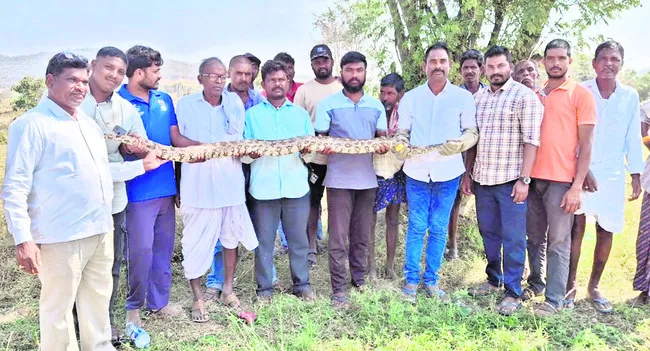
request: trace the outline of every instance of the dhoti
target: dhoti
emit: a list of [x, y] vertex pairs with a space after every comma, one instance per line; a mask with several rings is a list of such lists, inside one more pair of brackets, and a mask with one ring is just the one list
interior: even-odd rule
[[215, 209], [194, 208], [185, 206], [181, 208], [182, 219], [184, 224], [183, 235], [181, 242], [182, 246], [184, 275], [188, 279], [195, 279], [204, 275], [211, 266], [214, 255], [214, 249], [219, 239], [225, 249], [236, 249], [240, 242], [249, 252], [257, 247], [258, 243], [249, 214], [245, 205], [241, 204], [233, 206]]
[[582, 214], [594, 216], [599, 226], [605, 230], [612, 233], [618, 233], [622, 232], [624, 228], [625, 216], [624, 209], [625, 201], [626, 173], [624, 169], [611, 169], [607, 170], [591, 170], [596, 180], [598, 191], [591, 193], [583, 191], [583, 196], [582, 207], [574, 214]]

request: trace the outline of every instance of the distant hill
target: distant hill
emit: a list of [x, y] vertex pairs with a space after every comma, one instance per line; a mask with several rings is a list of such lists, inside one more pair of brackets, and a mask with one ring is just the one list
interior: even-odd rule
[[[0, 93], [7, 90], [12, 86], [18, 82], [25, 76], [44, 77], [48, 60], [56, 53], [52, 52], [42, 52], [37, 54], [17, 56], [6, 56], [0, 55]], [[163, 84], [167, 81], [187, 80], [185, 79], [195, 80], [198, 69], [198, 63], [191, 63], [170, 59], [165, 59], [162, 72], [163, 72]], [[86, 57], [90, 60], [94, 58], [98, 49], [79, 49], [72, 52]]]

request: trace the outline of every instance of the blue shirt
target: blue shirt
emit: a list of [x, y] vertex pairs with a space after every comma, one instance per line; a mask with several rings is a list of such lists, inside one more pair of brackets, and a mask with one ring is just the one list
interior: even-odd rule
[[[376, 99], [364, 93], [358, 103], [351, 101], [342, 91], [328, 96], [317, 105], [315, 127], [316, 131], [320, 133], [328, 133], [332, 137], [359, 139], [371, 139], [375, 137], [377, 131], [387, 131], [387, 120], [384, 106]], [[374, 188], [378, 186], [373, 164], [373, 153], [366, 154], [333, 154], [328, 156], [328, 169], [324, 182], [324, 186], [333, 188], [361, 190]]]
[[[309, 192], [308, 171], [298, 152], [291, 155], [271, 157], [263, 156], [253, 161], [251, 165], [251, 175], [249, 193], [257, 200], [269, 200], [285, 198], [301, 198]], [[261, 103], [247, 110], [246, 115], [244, 133], [244, 139], [273, 140], [279, 140], [305, 136], [314, 136], [314, 131], [310, 117], [307, 111], [287, 100], [280, 108], [276, 108], [265, 99]]]
[[[486, 87], [486, 85], [481, 82], [479, 82], [479, 88], [477, 92]], [[464, 85], [466, 84], [461, 84], [459, 87], [464, 89], [468, 91], [470, 90]]]
[[[248, 97], [246, 102], [244, 105], [245, 110], [247, 110], [252, 107], [260, 103], [265, 100], [264, 96], [259, 92], [253, 89], [249, 88], [248, 91]], [[231, 86], [229, 82], [225, 90], [234, 94], [234, 91], [229, 90]]]
[[[177, 125], [177, 121], [172, 99], [168, 94], [157, 90], [150, 90], [148, 103], [140, 98], [133, 95], [128, 91], [125, 83], [117, 93], [136, 107], [139, 113], [146, 131], [148, 139], [157, 143], [164, 145], [171, 145], [171, 139], [170, 130], [171, 126]], [[149, 171], [144, 174], [126, 182], [127, 186], [127, 194], [129, 202], [136, 202], [177, 195], [174, 170], [172, 161], [162, 165], [156, 170]]]

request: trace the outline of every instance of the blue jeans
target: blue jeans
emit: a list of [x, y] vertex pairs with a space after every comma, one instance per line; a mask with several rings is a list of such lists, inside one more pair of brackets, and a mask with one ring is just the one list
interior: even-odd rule
[[281, 245], [285, 248], [289, 247], [288, 246], [286, 236], [283, 230], [283, 229], [281, 222], [278, 226], [277, 231], [280, 239]]
[[211, 272], [207, 275], [206, 280], [206, 287], [215, 289], [222, 290], [223, 286], [224, 278], [224, 270], [222, 250], [222, 246], [219, 240], [215, 248], [214, 255]]
[[407, 284], [420, 284], [420, 264], [424, 243], [424, 238], [428, 228], [429, 232], [426, 251], [426, 266], [422, 279], [425, 286], [435, 286], [439, 280], [438, 271], [441, 266], [447, 239], [449, 219], [459, 186], [460, 176], [452, 180], [441, 182], [424, 182], [416, 180], [407, 176], [406, 183], [407, 198], [409, 206], [409, 215], [408, 228], [406, 236], [406, 247], [404, 273]]
[[[486, 273], [488, 282], [492, 285], [497, 286], [504, 284], [506, 291], [506, 296], [517, 298], [521, 295], [521, 282], [524, 269], [526, 254], [526, 225], [527, 203], [517, 204], [513, 202], [511, 195], [515, 181], [493, 186], [484, 186], [476, 184], [474, 191], [475, 195], [477, 217], [479, 230], [482, 237], [487, 261]], [[502, 262], [501, 252], [503, 248], [504, 257]]]

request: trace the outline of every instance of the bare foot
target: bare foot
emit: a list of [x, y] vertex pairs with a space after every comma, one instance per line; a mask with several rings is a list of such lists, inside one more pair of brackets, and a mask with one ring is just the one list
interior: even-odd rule
[[395, 268], [387, 268], [386, 272], [387, 278], [391, 280], [395, 280], [399, 278], [398, 277], [394, 269]]
[[193, 303], [193, 304], [191, 312], [191, 318], [193, 322], [198, 323], [204, 323], [210, 320], [209, 314], [205, 306], [205, 304], [203, 300], [198, 300]]
[[216, 288], [208, 288], [205, 290], [204, 297], [205, 301], [218, 301], [222, 291]]
[[139, 308], [134, 310], [127, 310], [126, 315], [126, 324], [131, 323], [139, 327], [141, 327], [141, 321], [140, 312]]
[[374, 267], [370, 267], [368, 273], [368, 279], [373, 282], [377, 280], [377, 272], [376, 267], [372, 266]]

